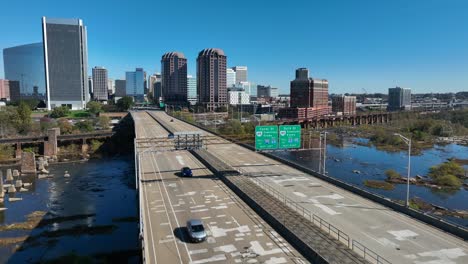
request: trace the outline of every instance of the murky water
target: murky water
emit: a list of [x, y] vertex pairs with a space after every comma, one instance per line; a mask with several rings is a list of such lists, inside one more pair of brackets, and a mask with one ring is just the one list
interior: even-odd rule
[[[379, 189], [371, 188], [364, 186], [364, 180], [368, 179], [381, 180], [386, 180], [385, 170], [393, 169], [402, 175], [407, 175], [407, 163], [408, 159], [406, 151], [392, 153], [378, 150], [374, 147], [363, 146], [355, 144], [354, 139], [345, 141], [343, 145], [339, 147], [327, 145], [327, 156], [326, 169], [329, 175], [349, 183], [393, 199], [406, 200], [406, 185], [399, 184], [395, 185], [395, 189], [390, 191]], [[430, 167], [445, 162], [448, 158], [455, 157], [461, 159], [468, 159], [468, 147], [452, 144], [444, 146], [437, 146], [431, 149], [422, 151], [421, 155], [411, 157], [411, 176], [421, 175], [422, 176], [427, 175]], [[465, 188], [455, 191], [449, 191], [437, 190], [421, 186], [410, 185], [410, 197], [419, 197], [428, 202], [451, 209], [468, 210], [468, 192]], [[318, 162], [320, 154], [318, 150], [311, 151], [285, 152], [278, 152], [277, 155], [298, 163], [318, 171]], [[446, 217], [447, 220], [453, 221], [464, 226], [468, 226], [468, 220], [450, 217]], [[354, 173], [353, 170], [359, 170], [361, 174]], [[365, 139], [356, 139], [365, 142]], [[468, 169], [466, 165], [464, 169]]]
[[[138, 217], [136, 194], [134, 187], [134, 171], [132, 158], [127, 156], [118, 158], [94, 160], [82, 163], [58, 164], [50, 166], [49, 171], [55, 177], [46, 179], [38, 179], [31, 176], [23, 181], [33, 183], [28, 192], [16, 193], [15, 197], [22, 197], [22, 201], [11, 202], [5, 201], [0, 207], [7, 207], [6, 211], [0, 212], [0, 226], [25, 221], [27, 215], [34, 211], [43, 211], [47, 213], [39, 223], [44, 223], [43, 219], [65, 216], [77, 216], [77, 219], [66, 219], [57, 223], [45, 224], [32, 230], [0, 232], [0, 238], [26, 236], [35, 238], [33, 242], [19, 243], [24, 249], [14, 252], [14, 245], [0, 247], [0, 263], [22, 263], [42, 261], [59, 257], [73, 252], [78, 255], [85, 255], [89, 256], [98, 254], [127, 251], [138, 252]], [[138, 261], [137, 253], [129, 253], [135, 255], [129, 258], [130, 261]], [[70, 178], [64, 178], [65, 170], [71, 174]], [[69, 230], [62, 233], [53, 232], [57, 231]]]

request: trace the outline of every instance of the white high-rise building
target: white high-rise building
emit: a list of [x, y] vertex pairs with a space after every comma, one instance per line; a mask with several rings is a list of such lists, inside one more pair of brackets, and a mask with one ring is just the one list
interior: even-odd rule
[[115, 94], [115, 84], [114, 79], [110, 78], [108, 80], [108, 94], [111, 95]]
[[226, 71], [226, 85], [228, 89], [232, 87], [236, 84], [236, 72], [231, 68], [227, 68]]
[[187, 75], [187, 98], [191, 105], [195, 105], [197, 101], [197, 83], [196, 78], [191, 75]]
[[232, 91], [228, 91], [228, 101], [230, 105], [246, 105], [250, 104], [250, 95], [244, 91], [236, 90]]

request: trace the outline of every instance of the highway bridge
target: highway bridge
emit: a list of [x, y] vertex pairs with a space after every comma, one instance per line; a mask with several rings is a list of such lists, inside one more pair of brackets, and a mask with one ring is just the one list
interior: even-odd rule
[[[135, 124], [136, 134], [135, 145], [137, 176], [140, 197], [141, 233], [145, 263], [306, 263], [311, 260], [321, 260], [325, 263], [468, 263], [468, 244], [464, 240], [355, 194], [241, 146], [229, 142], [187, 123], [174, 119], [161, 111], [131, 112]], [[208, 242], [199, 244], [188, 243], [183, 228], [186, 220], [193, 217], [201, 218], [210, 230]], [[202, 144], [204, 149], [195, 151], [175, 150], [175, 146], [181, 142], [173, 141], [176, 132], [190, 134], [199, 133], [214, 144]], [[238, 172], [238, 176], [219, 177], [214, 163], [220, 163]], [[194, 172], [194, 178], [180, 178], [178, 172], [182, 166], [190, 166]], [[311, 259], [310, 254], [296, 245], [303, 245], [314, 250], [319, 257]]]

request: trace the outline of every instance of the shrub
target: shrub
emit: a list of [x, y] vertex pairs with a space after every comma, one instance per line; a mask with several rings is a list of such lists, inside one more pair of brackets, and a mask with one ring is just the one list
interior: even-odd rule
[[70, 114], [70, 109], [66, 106], [61, 106], [53, 109], [49, 116], [53, 118], [59, 118], [64, 117]]
[[402, 178], [400, 174], [394, 170], [392, 169], [388, 169], [390, 170], [385, 171], [385, 175], [386, 175], [388, 180], [397, 180]]

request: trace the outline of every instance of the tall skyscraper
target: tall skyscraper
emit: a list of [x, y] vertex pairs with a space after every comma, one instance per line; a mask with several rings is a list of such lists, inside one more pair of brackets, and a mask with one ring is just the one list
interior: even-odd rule
[[88, 64], [87, 51], [87, 36], [86, 29], [81, 19], [56, 19], [43, 17], [42, 22], [45, 64], [45, 74], [47, 97], [47, 107], [49, 110], [57, 106], [65, 105], [73, 109], [84, 109], [90, 98], [88, 86], [88, 79], [87, 68]]
[[214, 48], [208, 48], [210, 49], [205, 49], [200, 52], [197, 58], [197, 90], [198, 102], [206, 106], [210, 110], [214, 110], [218, 107], [225, 106], [227, 105], [226, 69], [227, 58], [225, 55], [223, 50]]
[[182, 52], [170, 52], [164, 54], [161, 59], [162, 79], [162, 96], [166, 104], [176, 103], [177, 104], [187, 104], [187, 60]]
[[142, 68], [135, 68], [137, 69], [133, 72], [126, 72], [126, 94], [127, 96], [131, 96], [135, 99], [133, 100], [140, 102], [144, 101], [144, 82], [145, 84], [144, 76], [144, 72]]
[[408, 88], [394, 87], [396, 88], [389, 88], [388, 93], [389, 94], [388, 101], [388, 109], [389, 111], [393, 111], [406, 110], [411, 109], [411, 90], [412, 89]]
[[234, 86], [235, 86], [236, 82], [236, 72], [231, 68], [227, 68], [226, 71], [226, 81], [227, 87], [228, 89]]
[[196, 104], [197, 100], [197, 85], [196, 78], [191, 75], [188, 75], [187, 78], [187, 96], [188, 100], [192, 105]]
[[93, 85], [93, 98], [94, 100], [103, 101], [107, 101], [108, 99], [108, 70], [102, 67], [97, 66], [92, 69]]
[[4, 79], [0, 79], [0, 101], [9, 101], [10, 99], [10, 94], [9, 81]]
[[4, 49], [3, 53], [4, 69], [5, 79], [19, 82], [19, 89], [15, 100], [33, 98], [34, 96], [34, 86], [38, 87], [37, 99], [45, 99], [46, 92], [45, 91], [44, 55], [43, 47], [43, 43], [35, 43], [31, 44], [23, 45]]
[[245, 82], [249, 81], [248, 80], [247, 71], [247, 66], [236, 66], [232, 68], [236, 73], [236, 83]]
[[296, 79], [291, 82], [290, 92], [291, 100], [291, 107], [306, 108], [310, 107], [317, 108], [323, 108], [328, 107], [328, 81], [324, 79], [317, 79], [309, 78], [308, 70], [305, 68], [300, 68], [296, 70]]
[[126, 96], [126, 80], [115, 79], [115, 94], [114, 99], [118, 100], [119, 99], [122, 97]]

